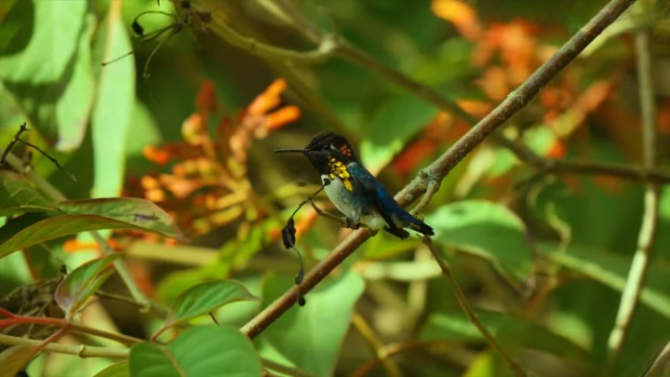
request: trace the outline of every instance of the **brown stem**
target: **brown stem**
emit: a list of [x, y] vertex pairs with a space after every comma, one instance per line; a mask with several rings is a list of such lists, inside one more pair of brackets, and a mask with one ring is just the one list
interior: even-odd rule
[[[534, 96], [566, 66], [591, 42], [626, 9], [636, 0], [613, 0], [606, 6], [583, 28], [568, 41], [551, 59], [544, 64], [525, 82], [448, 150], [399, 193], [395, 196], [400, 204], [406, 205], [413, 201], [427, 189], [428, 182], [432, 180], [438, 183], [469, 153], [489, 135], [529, 102]], [[334, 269], [338, 266], [364, 242], [373, 235], [368, 230], [362, 229], [354, 232], [334, 249], [328, 256], [306, 275], [300, 287], [294, 287], [272, 303], [249, 322], [242, 327], [242, 331], [252, 338], [259, 334], [290, 308], [294, 305], [298, 288], [304, 295], [320, 282]]]
[[54, 326], [62, 328], [67, 328], [69, 331], [96, 336], [116, 341], [123, 344], [130, 345], [143, 342], [144, 340], [121, 334], [113, 333], [73, 323], [61, 318], [40, 317], [36, 317], [12, 315], [10, 318], [0, 320], [0, 328], [17, 324], [34, 324], [50, 326]]
[[481, 322], [471, 308], [465, 295], [457, 281], [453, 275], [450, 268], [443, 260], [431, 242], [430, 238], [426, 237], [423, 242], [428, 248], [441, 269], [443, 274], [451, 286], [454, 292], [459, 305], [463, 310], [470, 321], [479, 331], [489, 344], [500, 356], [512, 372], [518, 377], [525, 377], [526, 373], [503, 349], [488, 330]]
[[9, 153], [12, 149], [15, 144], [19, 139], [20, 135], [25, 132], [28, 131], [26, 122], [25, 122], [20, 125], [19, 129], [12, 140], [7, 146], [3, 152], [1, 157], [0, 158], [0, 165], [2, 165], [6, 164], [6, 159]]
[[[129, 350], [127, 349], [99, 347], [84, 345], [65, 345], [50, 343], [44, 347], [44, 351], [75, 355], [83, 358], [90, 357], [128, 358]], [[33, 347], [39, 347], [42, 341], [0, 334], [0, 344], [11, 345], [19, 345]]]

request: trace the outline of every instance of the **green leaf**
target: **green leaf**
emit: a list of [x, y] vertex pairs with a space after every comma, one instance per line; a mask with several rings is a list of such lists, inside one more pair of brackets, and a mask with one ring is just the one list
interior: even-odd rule
[[[630, 259], [613, 253], [599, 251], [573, 244], [569, 245], [566, 252], [555, 252], [560, 246], [546, 243], [538, 244], [538, 250], [557, 264], [583, 275], [619, 292], [623, 292], [626, 282], [630, 265]], [[667, 318], [670, 318], [670, 295], [666, 292], [670, 292], [670, 282], [667, 278], [670, 269], [652, 265], [649, 269], [647, 282], [641, 293], [640, 302]]]
[[[295, 306], [278, 319], [273, 325], [264, 331], [261, 336], [261, 342], [266, 342], [284, 357], [292, 362], [301, 369], [319, 376], [325, 376], [332, 375], [342, 342], [348, 330], [354, 306], [364, 290], [364, 280], [354, 272], [349, 272], [339, 279], [326, 281], [306, 296], [306, 305], [302, 307]], [[293, 285], [293, 279], [283, 276], [269, 276], [264, 283], [263, 292], [263, 307], [266, 307]]]
[[87, 6], [85, 2], [69, 2], [61, 4], [56, 2], [42, 1], [34, 1], [35, 19], [35, 30], [26, 48], [18, 53], [0, 59], [0, 79], [14, 95], [32, 125], [36, 126], [50, 143], [58, 141], [57, 147], [62, 150], [71, 150], [77, 147], [83, 139], [94, 97], [93, 78], [90, 51], [91, 34], [93, 30], [94, 18], [91, 14], [87, 14]]
[[[547, 351], [549, 353], [577, 358], [583, 356], [585, 350], [569, 340], [553, 332], [547, 328], [518, 317], [497, 312], [478, 310], [476, 313], [479, 319], [504, 348], [506, 343], [510, 346], [520, 344], [525, 347]], [[475, 340], [484, 341], [482, 334], [470, 321], [461, 310], [450, 314], [432, 314], [421, 331], [420, 338], [424, 340], [457, 341], [470, 341]]]
[[443, 244], [455, 247], [489, 260], [504, 273], [519, 281], [527, 278], [531, 272], [531, 249], [526, 237], [526, 230], [524, 224], [512, 211], [501, 205], [491, 202], [479, 200], [457, 202], [443, 206], [424, 220], [435, 229], [434, 240]]
[[200, 326], [187, 329], [165, 347], [150, 343], [142, 343], [134, 346], [131, 350], [129, 363], [131, 376], [136, 377], [230, 376], [243, 377], [257, 377], [262, 375], [260, 360], [249, 339], [238, 330], [231, 327], [212, 327]]
[[366, 137], [360, 145], [362, 162], [371, 172], [378, 172], [401, 150], [410, 137], [418, 132], [439, 112], [435, 107], [409, 95], [403, 95], [392, 99], [384, 103], [376, 112], [366, 133]]
[[213, 311], [218, 308], [231, 303], [239, 301], [244, 301], [257, 300], [258, 298], [252, 295], [241, 283], [229, 280], [222, 280], [199, 284], [190, 288], [182, 293], [176, 300], [171, 309], [163, 329], [184, 322]]
[[26, 179], [22, 176], [13, 172], [5, 170], [0, 170], [0, 217], [20, 214], [25, 212], [46, 211], [55, 211], [51, 205], [49, 200], [40, 192]]
[[[130, 56], [101, 68], [99, 81], [98, 96], [92, 115], [92, 134], [94, 157], [94, 180], [92, 197], [111, 197], [120, 195], [124, 175], [126, 139], [130, 124], [135, 102], [135, 69], [133, 56]], [[127, 33], [118, 13], [110, 12], [104, 23], [106, 27], [100, 35], [104, 36], [96, 42], [102, 44], [104, 48], [103, 61], [108, 61], [127, 53], [132, 49]]]
[[0, 257], [4, 256], [20, 249], [61, 237], [87, 231], [107, 229], [134, 229], [152, 232], [175, 238], [181, 238], [181, 234], [175, 226], [171, 225], [169, 217], [166, 213], [149, 201], [138, 199], [103, 199], [61, 202], [55, 206], [59, 209], [71, 214], [67, 214], [44, 219], [37, 217], [24, 215], [0, 229]]
[[113, 364], [98, 373], [93, 377], [130, 377], [130, 372], [129, 365], [128, 361], [121, 361]]
[[62, 282], [58, 286], [54, 295], [54, 299], [58, 304], [66, 313], [66, 318], [71, 318], [81, 307], [86, 301], [102, 284], [113, 272], [113, 269], [109, 268], [110, 264], [120, 257], [120, 254], [112, 254], [105, 257], [90, 261], [82, 265], [70, 272]]
[[71, 58], [76, 50], [77, 44], [73, 42], [78, 40], [80, 35], [84, 29], [86, 6], [86, 2], [71, 2], [63, 3], [48, 1], [33, 1], [35, 16], [35, 29], [32, 37], [26, 49], [13, 55], [0, 58], [0, 79], [11, 82], [51, 83], [61, 78], [65, 73]]
[[103, 198], [105, 199], [77, 200], [60, 202], [55, 205], [56, 208], [68, 215], [94, 215], [128, 224], [130, 228], [140, 229], [164, 235], [172, 238], [183, 239], [183, 235], [174, 223], [171, 217], [162, 209], [150, 201], [136, 198]]
[[0, 353], [0, 376], [16, 376], [18, 372], [22, 370], [31, 360], [35, 355], [36, 348], [24, 346], [14, 346], [7, 349]]

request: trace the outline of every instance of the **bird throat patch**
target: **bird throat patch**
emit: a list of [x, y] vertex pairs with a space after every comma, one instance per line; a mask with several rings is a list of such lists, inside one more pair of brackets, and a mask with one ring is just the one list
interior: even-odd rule
[[329, 177], [333, 180], [336, 178], [340, 178], [345, 188], [349, 191], [353, 191], [353, 186], [350, 179], [350, 175], [345, 165], [340, 161], [336, 159], [331, 157], [329, 160], [330, 173]]

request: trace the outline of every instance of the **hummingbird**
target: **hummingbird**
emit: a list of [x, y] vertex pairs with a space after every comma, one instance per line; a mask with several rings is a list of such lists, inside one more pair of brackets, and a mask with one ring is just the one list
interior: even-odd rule
[[346, 223], [350, 228], [366, 227], [374, 231], [384, 229], [391, 234], [402, 239], [408, 238], [409, 234], [404, 228], [407, 228], [431, 237], [434, 233], [431, 227], [412, 215], [399, 205], [380, 182], [362, 165], [348, 141], [341, 135], [331, 132], [322, 132], [314, 137], [304, 149], [278, 149], [274, 152], [285, 153], [303, 153], [320, 174], [324, 190], [337, 209], [345, 215]]

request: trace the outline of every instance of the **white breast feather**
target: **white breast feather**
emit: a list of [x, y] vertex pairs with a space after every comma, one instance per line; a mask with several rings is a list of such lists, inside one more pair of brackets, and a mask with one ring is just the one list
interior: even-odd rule
[[340, 212], [354, 221], [357, 221], [373, 230], [378, 230], [386, 226], [386, 222], [376, 211], [371, 214], [362, 215], [359, 208], [357, 208], [352, 204], [353, 200], [353, 194], [345, 188], [343, 182], [338, 178], [332, 179], [327, 175], [322, 175], [322, 182], [330, 181], [330, 183], [326, 185], [324, 190], [329, 198]]

